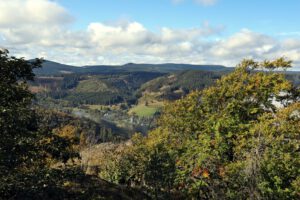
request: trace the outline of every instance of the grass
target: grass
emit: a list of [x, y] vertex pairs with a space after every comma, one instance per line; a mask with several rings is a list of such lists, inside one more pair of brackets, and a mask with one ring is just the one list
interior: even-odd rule
[[149, 93], [145, 92], [142, 97], [138, 100], [138, 104], [132, 108], [130, 109], [128, 113], [131, 114], [135, 113], [137, 115], [141, 117], [149, 117], [153, 116], [156, 112], [162, 110], [160, 109], [164, 106], [164, 102], [156, 100], [156, 93]]
[[104, 110], [109, 109], [112, 107], [104, 105], [100, 105], [96, 104], [97, 105], [86, 105], [89, 109], [96, 110]]
[[134, 113], [139, 116], [142, 117], [148, 117], [153, 116], [156, 112], [160, 110], [161, 107], [157, 106], [151, 106], [141, 105], [141, 104], [136, 106], [131, 109], [130, 108], [129, 114], [133, 114]]
[[94, 104], [85, 104], [85, 105], [88, 109], [95, 110], [102, 110], [106, 111], [109, 110], [123, 110], [121, 109], [119, 104], [108, 105]]

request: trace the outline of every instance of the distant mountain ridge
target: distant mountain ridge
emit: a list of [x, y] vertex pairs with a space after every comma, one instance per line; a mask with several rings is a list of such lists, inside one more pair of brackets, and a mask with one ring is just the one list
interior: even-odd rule
[[67, 65], [47, 60], [45, 60], [42, 65], [44, 67], [33, 70], [38, 75], [55, 75], [72, 73], [93, 74], [117, 73], [124, 72], [134, 72], [138, 71], [155, 72], [168, 73], [177, 71], [188, 70], [193, 70], [216, 71], [223, 71], [232, 70], [232, 68], [226, 67], [222, 65], [204, 65], [182, 64], [169, 63], [159, 64], [140, 64], [130, 63], [123, 65], [101, 65], [83, 66], [79, 67], [70, 65]]

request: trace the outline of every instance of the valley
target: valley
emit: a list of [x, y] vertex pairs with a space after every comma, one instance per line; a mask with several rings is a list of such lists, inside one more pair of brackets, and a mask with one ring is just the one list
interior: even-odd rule
[[[196, 90], [201, 90], [212, 85], [224, 75], [230, 73], [233, 69], [220, 66], [206, 66], [171, 64], [152, 65], [148, 64], [134, 64], [132, 63], [121, 66], [91, 66], [82, 68], [65, 65], [49, 61], [44, 61], [43, 67], [35, 70], [36, 76], [35, 81], [30, 84], [30, 90], [36, 94], [36, 104], [48, 109], [59, 111], [80, 118], [90, 120], [102, 127], [107, 127], [111, 130], [113, 134], [120, 135], [125, 139], [129, 139], [134, 133], [139, 132], [146, 136], [148, 131], [156, 127], [156, 121], [162, 110], [165, 103], [177, 100]], [[300, 74], [295, 72], [285, 72], [287, 77], [297, 85], [300, 84]]]
[[139, 132], [146, 135], [148, 131], [156, 127], [156, 121], [166, 102], [177, 100], [187, 95], [190, 91], [199, 90], [211, 85], [223, 75], [231, 71], [231, 68], [226, 68], [222, 66], [203, 66], [179, 64], [163, 64], [159, 65], [141, 64], [129, 64], [122, 66], [91, 66], [82, 68], [65, 65], [49, 61], [44, 61], [43, 67], [35, 70], [36, 76], [35, 81], [30, 84], [30, 90], [36, 94], [36, 104], [45, 108], [65, 113], [78, 118], [90, 120], [102, 127], [110, 129], [113, 135], [120, 135], [125, 139], [129, 139], [134, 133]]

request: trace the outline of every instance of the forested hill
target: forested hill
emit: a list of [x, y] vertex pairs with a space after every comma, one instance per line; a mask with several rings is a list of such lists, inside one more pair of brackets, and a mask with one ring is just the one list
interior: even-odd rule
[[218, 79], [220, 79], [222, 75], [229, 73], [229, 71], [215, 71], [193, 70], [186, 70], [184, 71], [180, 71], [164, 75], [152, 80], [147, 82], [141, 86], [137, 93], [140, 96], [152, 94], [152, 96], [156, 96], [156, 99], [174, 100], [178, 99], [187, 94], [191, 91], [195, 90], [199, 90], [211, 85]]
[[67, 65], [47, 60], [43, 61], [43, 67], [34, 70], [35, 74], [40, 75], [51, 75], [68, 74], [72, 73], [95, 74], [115, 73], [126, 72], [134, 72], [138, 71], [155, 72], [167, 73], [184, 70], [196, 70], [217, 71], [223, 71], [232, 69], [221, 65], [202, 65], [180, 64], [169, 63], [161, 64], [140, 64], [130, 63], [123, 65], [102, 65], [84, 66], [78, 67], [70, 65]]

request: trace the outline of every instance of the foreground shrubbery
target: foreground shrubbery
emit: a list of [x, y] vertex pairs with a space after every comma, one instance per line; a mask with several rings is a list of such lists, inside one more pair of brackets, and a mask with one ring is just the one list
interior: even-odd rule
[[[148, 197], [137, 191], [123, 188], [95, 177], [85, 175], [82, 170], [74, 165], [74, 160], [79, 158], [78, 149], [78, 138], [76, 137], [83, 129], [78, 123], [76, 127], [69, 125], [53, 130], [60, 121], [59, 119], [53, 120], [58, 116], [32, 107], [32, 101], [34, 97], [28, 89], [27, 81], [33, 81], [34, 75], [32, 69], [40, 66], [41, 61], [37, 60], [29, 62], [21, 58], [9, 57], [7, 52], [0, 51], [0, 199], [18, 199], [23, 200], [30, 199], [58, 199], [144, 199]], [[86, 138], [79, 138], [84, 142]]]
[[[292, 63], [282, 58], [273, 61], [255, 62], [251, 60], [245, 60], [237, 66], [234, 72], [223, 77], [213, 86], [201, 91], [193, 92], [184, 98], [166, 106], [165, 110], [160, 120], [160, 126], [146, 137], [135, 135], [132, 139], [132, 145], [119, 152], [122, 156], [115, 160], [114, 169], [107, 168], [108, 174], [110, 170], [114, 170], [114, 180], [144, 189], [155, 198], [186, 198], [209, 199], [298, 199], [300, 195], [300, 155], [299, 151], [300, 137], [300, 114], [299, 91], [280, 74], [272, 71], [277, 68], [289, 68]], [[261, 68], [266, 69], [269, 72], [254, 71]], [[276, 107], [274, 101], [280, 104], [282, 108]]]

